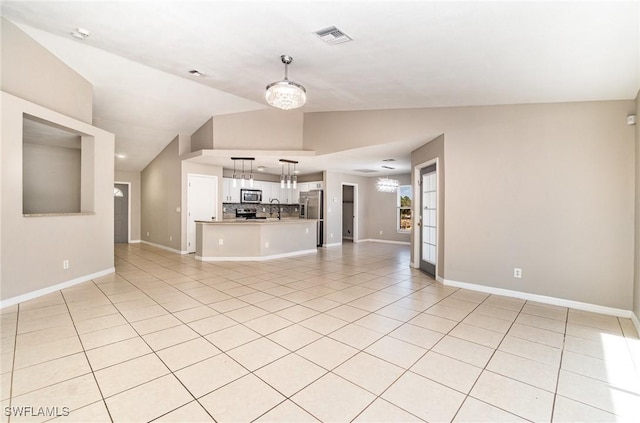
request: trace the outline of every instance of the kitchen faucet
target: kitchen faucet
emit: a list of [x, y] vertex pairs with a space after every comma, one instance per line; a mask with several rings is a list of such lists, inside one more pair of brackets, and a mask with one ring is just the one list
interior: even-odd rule
[[278, 208], [278, 220], [281, 220], [281, 212], [280, 203], [279, 199], [273, 198], [270, 202], [270, 215], [273, 216], [272, 207], [274, 201], [277, 201]]

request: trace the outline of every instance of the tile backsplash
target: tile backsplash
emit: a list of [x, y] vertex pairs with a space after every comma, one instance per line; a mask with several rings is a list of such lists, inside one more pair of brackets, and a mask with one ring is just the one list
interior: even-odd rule
[[[255, 209], [257, 217], [277, 217], [277, 209], [278, 205], [274, 204], [270, 206], [269, 204], [253, 204], [231, 203], [223, 203], [223, 219], [236, 219], [236, 209]], [[284, 218], [299, 217], [299, 204], [285, 204], [280, 205], [281, 211], [281, 217]], [[270, 210], [274, 212], [270, 215]]]

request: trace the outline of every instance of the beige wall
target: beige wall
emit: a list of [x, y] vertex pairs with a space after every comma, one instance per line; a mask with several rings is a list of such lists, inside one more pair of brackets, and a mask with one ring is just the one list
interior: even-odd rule
[[81, 212], [81, 150], [77, 148], [71, 148], [29, 143], [23, 143], [23, 210], [25, 214], [67, 212]]
[[302, 150], [302, 143], [304, 115], [302, 112], [267, 109], [263, 110], [218, 116], [213, 117], [213, 137], [215, 149], [244, 150]]
[[193, 152], [199, 151], [205, 149], [213, 149], [214, 140], [213, 139], [213, 118], [211, 118], [206, 122], [195, 132], [191, 136], [191, 146], [190, 151]]
[[[114, 136], [98, 128], [6, 93], [2, 92], [1, 125], [1, 222], [1, 257], [0, 298], [5, 300], [96, 274], [113, 271], [113, 178]], [[82, 176], [90, 186], [85, 187], [83, 182], [83, 208], [91, 208], [95, 213], [67, 216], [23, 217], [22, 198], [23, 179], [22, 158], [22, 141], [23, 112], [93, 137], [92, 147], [87, 149], [83, 138], [83, 151], [90, 150], [94, 153], [93, 166], [83, 168]], [[63, 260], [69, 260], [70, 268], [65, 271], [62, 266]]]
[[[635, 260], [633, 310], [636, 318], [640, 320], [640, 124], [636, 123], [635, 128], [635, 164], [636, 168], [635, 181]], [[637, 118], [640, 111], [640, 90], [635, 101], [635, 113]]]
[[[593, 102], [430, 109], [310, 113], [305, 116], [305, 148], [322, 152], [336, 151], [362, 144], [379, 144], [395, 141], [429, 140], [440, 134], [445, 135], [446, 171], [445, 225], [446, 235], [444, 266], [447, 279], [631, 310], [633, 301], [634, 229], [635, 130], [626, 124], [626, 116], [636, 108], [633, 101]], [[514, 266], [523, 269], [523, 279], [512, 278]]]
[[141, 198], [141, 179], [140, 172], [115, 170], [115, 182], [126, 182], [130, 183], [130, 190], [129, 194], [130, 198], [130, 233], [131, 241], [141, 241], [141, 235], [140, 225], [141, 215], [141, 206], [140, 202]]
[[182, 204], [182, 165], [179, 155], [188, 143], [188, 136], [178, 135], [141, 171], [141, 240], [165, 246], [175, 250], [182, 251], [182, 214], [181, 210]]
[[[445, 168], [445, 137], [441, 135], [415, 150], [411, 153], [412, 180], [416, 182], [420, 178], [419, 170], [426, 165], [437, 164], [437, 178], [438, 182], [437, 211], [438, 218], [437, 225], [437, 262], [436, 275], [441, 278], [445, 278], [445, 268], [444, 264], [445, 254], [445, 244], [446, 240], [445, 233], [445, 216], [446, 212], [445, 191]], [[414, 183], [414, 225], [413, 242], [411, 252], [411, 261], [419, 268], [419, 262], [416, 262], [416, 258], [420, 256], [420, 229], [417, 225], [421, 208], [420, 202], [421, 192], [421, 187]]]
[[[366, 232], [371, 239], [410, 243], [410, 234], [406, 233], [398, 233], [397, 228], [397, 192], [392, 193], [380, 192], [376, 189], [377, 177], [367, 177], [367, 183], [366, 187], [367, 191], [366, 217]], [[411, 185], [411, 177], [408, 175], [393, 175], [392, 178], [399, 180], [401, 185]]]
[[2, 91], [6, 92], [87, 123], [92, 124], [92, 85], [68, 66], [6, 19], [1, 19], [1, 57], [2, 69], [0, 81]]

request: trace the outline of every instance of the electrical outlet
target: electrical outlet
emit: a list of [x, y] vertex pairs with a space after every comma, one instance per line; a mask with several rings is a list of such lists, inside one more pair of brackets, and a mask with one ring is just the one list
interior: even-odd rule
[[309, 232], [309, 228], [305, 228], [305, 233], [308, 234]]
[[149, 232], [146, 232], [146, 236], [149, 237]]
[[522, 269], [520, 268], [514, 268], [514, 272], [513, 274], [514, 278], [522, 278]]
[[269, 241], [265, 242], [265, 248], [269, 248], [269, 242], [267, 242]]
[[330, 233], [330, 238], [333, 238], [333, 233]]
[[171, 237], [170, 235], [169, 240], [172, 241], [172, 236]]
[[219, 241], [218, 239], [219, 245], [223, 245], [224, 244], [224, 240], [223, 239], [219, 239]]
[[379, 235], [382, 235], [383, 233], [383, 232], [381, 229], [379, 232]]
[[63, 260], [63, 269], [67, 270], [67, 268], [68, 270], [70, 266], [69, 264], [69, 260]]

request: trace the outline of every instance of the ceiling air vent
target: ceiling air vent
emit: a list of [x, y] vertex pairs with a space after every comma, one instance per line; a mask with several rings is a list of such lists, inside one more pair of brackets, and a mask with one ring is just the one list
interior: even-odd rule
[[350, 41], [352, 41], [352, 38], [334, 26], [333, 26], [314, 32], [318, 37], [324, 41], [329, 44], [338, 44]]
[[394, 167], [384, 165], [380, 167], [391, 170], [395, 169]]
[[354, 172], [367, 173], [376, 173], [377, 171], [378, 170], [366, 169], [354, 169]]

